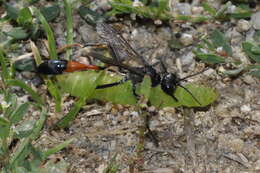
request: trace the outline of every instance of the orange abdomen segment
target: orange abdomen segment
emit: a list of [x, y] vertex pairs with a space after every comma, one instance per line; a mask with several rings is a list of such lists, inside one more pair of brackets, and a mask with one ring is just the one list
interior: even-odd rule
[[67, 69], [66, 67], [65, 72], [72, 72], [77, 71], [90, 69], [99, 70], [99, 67], [94, 65], [89, 65], [77, 62], [78, 61], [68, 61], [67, 65]]

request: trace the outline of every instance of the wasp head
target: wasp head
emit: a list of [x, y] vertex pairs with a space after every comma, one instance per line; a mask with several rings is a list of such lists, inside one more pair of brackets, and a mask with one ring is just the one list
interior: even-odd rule
[[173, 94], [177, 87], [180, 83], [180, 80], [175, 74], [171, 73], [166, 73], [162, 76], [161, 85], [161, 89], [168, 95], [174, 98], [174, 100], [178, 101], [176, 97]]

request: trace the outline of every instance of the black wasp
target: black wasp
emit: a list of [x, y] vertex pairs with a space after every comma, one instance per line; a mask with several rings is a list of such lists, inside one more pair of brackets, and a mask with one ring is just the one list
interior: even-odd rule
[[[112, 58], [106, 57], [99, 53], [91, 51], [89, 55], [100, 60], [101, 61], [109, 65], [116, 66], [123, 70], [128, 71], [126, 77], [121, 80], [117, 82], [97, 86], [96, 89], [102, 89], [118, 85], [123, 83], [129, 80], [131, 80], [133, 84], [133, 91], [136, 96], [135, 90], [136, 84], [141, 83], [145, 75], [150, 76], [152, 85], [152, 87], [157, 87], [155, 86], [160, 85], [162, 90], [168, 95], [171, 96], [177, 103], [178, 99], [174, 95], [175, 90], [178, 86], [182, 88], [187, 91], [200, 106], [202, 104], [193, 95], [188, 89], [180, 83], [188, 78], [194, 76], [203, 72], [203, 71], [198, 73], [187, 76], [183, 78], [179, 78], [173, 73], [169, 73], [161, 60], [160, 63], [162, 67], [162, 73], [157, 72], [155, 68], [146, 61], [143, 56], [142, 56], [136, 52], [117, 30], [108, 24], [102, 23], [97, 23], [97, 31], [99, 35], [104, 42], [105, 43], [91, 44], [86, 44], [86, 46], [90, 46], [105, 45], [108, 49], [112, 57]], [[134, 59], [143, 65], [142, 67], [132, 67], [124, 63], [128, 58]]]

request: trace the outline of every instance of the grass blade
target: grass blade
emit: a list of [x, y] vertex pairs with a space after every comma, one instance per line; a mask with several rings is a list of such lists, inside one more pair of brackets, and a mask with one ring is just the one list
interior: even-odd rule
[[20, 121], [28, 110], [30, 104], [29, 103], [29, 102], [22, 104], [17, 108], [19, 109], [17, 109], [11, 114], [10, 119], [11, 123], [15, 124], [16, 123]]
[[53, 97], [54, 97], [55, 101], [55, 110], [56, 112], [60, 112], [61, 110], [62, 99], [60, 91], [57, 86], [57, 84], [53, 83], [52, 80], [48, 79], [46, 80], [44, 81], [46, 81], [48, 90]]
[[54, 35], [49, 24], [48, 23], [45, 18], [39, 10], [34, 7], [32, 9], [33, 11], [36, 15], [39, 20], [43, 25], [44, 29], [47, 34], [48, 43], [49, 47], [50, 58], [53, 59], [58, 59], [56, 48], [56, 44], [55, 42]]
[[54, 147], [50, 149], [49, 149], [43, 153], [43, 158], [46, 159], [51, 155], [57, 152], [58, 152], [69, 145], [72, 141], [73, 143], [74, 138], [73, 138], [71, 139], [70, 139], [62, 143], [57, 145]]
[[[66, 17], [67, 21], [66, 20], [67, 32], [67, 43], [68, 45], [73, 44], [73, 27], [72, 10], [72, 5], [69, 0], [64, 0], [64, 4]], [[69, 60], [71, 55], [72, 55], [72, 49], [70, 48], [69, 47], [66, 51], [66, 59]]]
[[41, 111], [40, 119], [35, 123], [33, 131], [30, 137], [32, 140], [33, 140], [39, 137], [40, 133], [41, 133], [41, 129], [42, 129], [47, 116], [46, 111], [46, 109], [44, 108], [42, 108], [42, 113]]
[[20, 87], [29, 93], [34, 100], [38, 103], [42, 105], [44, 104], [44, 102], [40, 96], [30, 87], [25, 83], [19, 80], [11, 79], [7, 81], [7, 85], [12, 86], [18, 86]]
[[72, 120], [74, 120], [77, 114], [81, 108], [85, 103], [88, 97], [81, 97], [75, 104], [73, 108], [62, 118], [64, 119], [62, 119], [56, 124], [59, 128], [63, 128], [67, 127]]
[[6, 60], [2, 51], [0, 49], [0, 60], [2, 72], [1, 73], [2, 80], [5, 81], [9, 79], [10, 79], [10, 73], [7, 67]]
[[30, 41], [30, 45], [33, 53], [36, 64], [39, 65], [42, 61], [42, 59], [38, 48], [33, 41]]
[[30, 138], [25, 138], [25, 140], [24, 138], [15, 152], [10, 159], [10, 165], [11, 167], [15, 167], [15, 163], [19, 160], [23, 159], [23, 158], [27, 157], [27, 156], [29, 153], [29, 147], [31, 140]]

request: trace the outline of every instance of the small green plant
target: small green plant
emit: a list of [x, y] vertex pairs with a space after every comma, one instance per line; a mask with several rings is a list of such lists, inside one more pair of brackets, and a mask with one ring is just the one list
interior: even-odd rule
[[[204, 38], [200, 44], [193, 51], [198, 59], [208, 64], [224, 64], [228, 63], [232, 64], [233, 68], [232, 70], [227, 70], [223, 72], [226, 75], [230, 76], [234, 76], [240, 74], [241, 72], [245, 72], [251, 75], [256, 77], [260, 77], [259, 73], [260, 65], [259, 66], [260, 60], [260, 47], [258, 43], [257, 45], [257, 41], [246, 41], [242, 43], [242, 46], [243, 50], [251, 61], [251, 64], [244, 64], [238, 60], [232, 58], [232, 49], [229, 42], [227, 38], [225, 38], [224, 34], [218, 30], [214, 30], [209, 36], [208, 38]], [[207, 53], [204, 52], [206, 51]]]
[[[6, 2], [3, 2], [3, 6], [8, 14], [1, 20], [5, 21], [9, 21], [14, 23], [13, 28], [8, 32], [0, 32], [2, 34], [6, 36], [6, 38], [4, 42], [0, 43], [1, 47], [6, 47], [10, 46], [11, 43], [14, 43], [21, 40], [32, 39], [37, 39], [37, 38], [41, 32], [41, 30], [39, 24], [36, 20], [33, 20], [33, 15], [29, 7], [30, 6], [25, 6], [19, 9]], [[54, 4], [54, 5], [46, 7], [42, 7], [40, 11], [45, 17], [47, 21], [51, 21], [55, 19], [59, 14], [60, 13], [60, 9], [58, 5]]]
[[114, 0], [110, 2], [111, 7], [112, 5], [113, 10], [108, 13], [109, 15], [113, 15], [125, 13], [131, 14], [132, 13], [136, 14], [136, 15], [148, 18], [155, 19], [167, 20], [171, 18], [170, 12], [168, 6], [168, 0], [153, 1], [147, 5], [140, 2], [140, 4], [139, 6], [135, 6], [133, 5], [133, 1], [129, 0]]
[[228, 20], [231, 18], [246, 18], [251, 16], [251, 11], [248, 5], [242, 4], [236, 6], [236, 10], [228, 13], [228, 9], [233, 5], [231, 2], [228, 2], [219, 9], [218, 10], [212, 7], [206, 2], [202, 3], [202, 8], [210, 14], [208, 15], [177, 15], [172, 13], [169, 8], [169, 0], [163, 0], [157, 1], [159, 0], [145, 1], [140, 1], [140, 5], [134, 6], [134, 2], [130, 0], [111, 0], [110, 3], [113, 9], [106, 14], [112, 16], [120, 14], [135, 14], [138, 16], [148, 18], [155, 20], [157, 19], [164, 20], [177, 20], [188, 21], [197, 23], [198, 22], [203, 22], [213, 20]]

